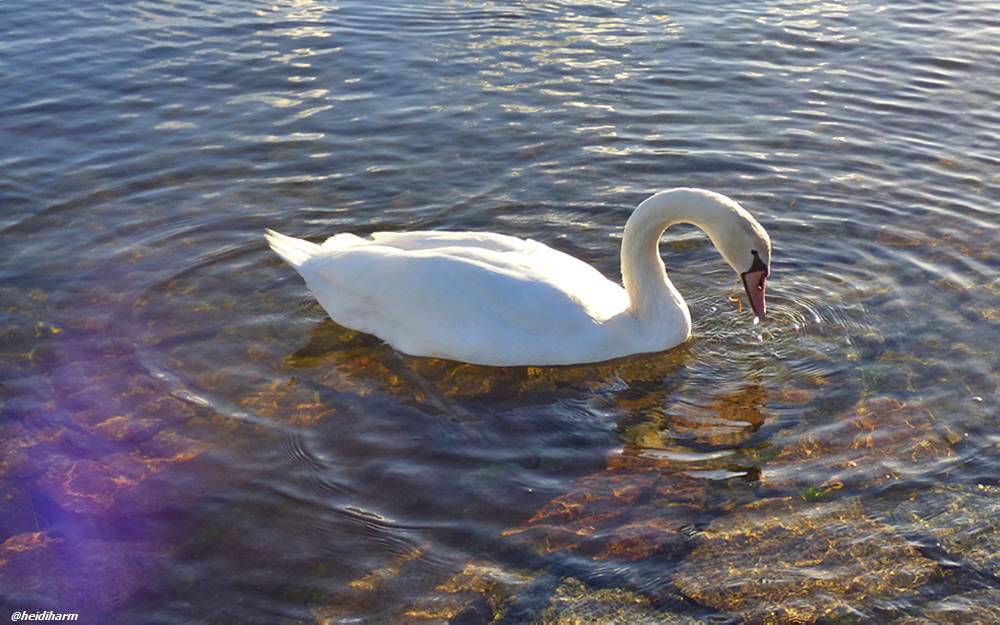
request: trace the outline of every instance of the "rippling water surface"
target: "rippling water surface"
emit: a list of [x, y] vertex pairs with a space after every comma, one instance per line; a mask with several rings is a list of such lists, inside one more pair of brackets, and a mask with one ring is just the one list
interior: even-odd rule
[[[561, 622], [615, 618], [628, 622], [886, 620], [1000, 618], [1000, 520], [998, 163], [1000, 6], [994, 2], [507, 2], [361, 2], [353, 0], [83, 3], [41, 1], [0, 3], [0, 165], [0, 603], [8, 610], [77, 611], [93, 622]], [[678, 226], [665, 235], [660, 252], [695, 319], [693, 340], [674, 350], [594, 366], [498, 369], [407, 357], [328, 320], [293, 271], [265, 248], [264, 227], [316, 240], [335, 233], [418, 229], [489, 230], [536, 238], [617, 276], [621, 229], [633, 206], [656, 190], [686, 184], [732, 195], [759, 218], [775, 242], [769, 319], [754, 326], [731, 273], [699, 230]]]

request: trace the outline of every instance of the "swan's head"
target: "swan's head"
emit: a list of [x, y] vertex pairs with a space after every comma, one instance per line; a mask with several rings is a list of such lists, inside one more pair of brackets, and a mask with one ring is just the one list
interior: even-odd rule
[[734, 202], [732, 216], [718, 241], [714, 241], [722, 256], [738, 275], [743, 285], [753, 312], [759, 319], [764, 319], [766, 312], [765, 289], [771, 261], [771, 243], [768, 234], [750, 213]]
[[752, 310], [757, 317], [763, 319], [766, 313], [765, 284], [771, 261], [771, 243], [767, 233], [754, 217], [734, 200], [724, 195], [703, 189], [687, 188], [676, 188], [657, 193], [641, 203], [627, 222], [622, 246], [623, 276], [630, 293], [641, 292], [638, 283], [633, 279], [634, 267], [641, 266], [642, 261], [632, 258], [643, 245], [638, 241], [646, 241], [648, 246], [654, 246], [664, 229], [675, 223], [690, 223], [703, 229], [724, 259], [738, 275], [746, 291]]

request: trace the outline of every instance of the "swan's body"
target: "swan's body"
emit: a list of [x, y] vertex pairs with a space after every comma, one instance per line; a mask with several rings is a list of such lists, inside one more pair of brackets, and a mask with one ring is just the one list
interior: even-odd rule
[[320, 245], [268, 231], [269, 246], [300, 273], [328, 315], [343, 326], [378, 336], [403, 353], [489, 365], [559, 365], [602, 361], [637, 353], [660, 351], [687, 341], [692, 323], [687, 305], [667, 277], [658, 252], [658, 237], [674, 222], [694, 223], [705, 230], [728, 262], [747, 279], [762, 260], [765, 272], [759, 278], [759, 296], [747, 291], [757, 315], [764, 315], [764, 278], [770, 258], [770, 243], [765, 231], [741, 206], [723, 195], [696, 189], [676, 189], [656, 194], [639, 205], [627, 223], [622, 246], [623, 289], [586, 263], [535, 241], [491, 233], [430, 231], [402, 233], [379, 232], [364, 240], [352, 234], [338, 234]]

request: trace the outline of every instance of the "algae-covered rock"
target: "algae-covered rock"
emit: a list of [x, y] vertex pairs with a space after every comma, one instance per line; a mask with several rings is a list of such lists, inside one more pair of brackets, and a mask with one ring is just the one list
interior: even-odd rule
[[993, 625], [1000, 622], [1000, 589], [987, 589], [954, 595], [917, 608], [915, 615], [907, 616], [893, 621], [893, 625], [916, 625], [943, 624], [966, 625]]
[[483, 562], [477, 563], [467, 563], [462, 570], [435, 587], [433, 591], [422, 597], [404, 610], [403, 615], [412, 619], [427, 620], [450, 620], [469, 610], [478, 602], [482, 601], [488, 611], [487, 620], [497, 621], [501, 618], [517, 589], [532, 580], [529, 575], [505, 570], [498, 566]]
[[710, 389], [694, 398], [677, 399], [660, 383], [638, 395], [630, 391], [614, 399], [615, 408], [626, 417], [622, 427], [622, 436], [625, 442], [646, 448], [661, 448], [677, 440], [702, 445], [732, 447], [743, 443], [755, 434], [768, 418], [770, 404], [802, 404], [813, 398], [808, 391], [795, 392], [791, 387], [780, 390], [769, 390], [754, 384], [734, 388], [725, 385]]
[[855, 488], [879, 485], [924, 473], [928, 463], [948, 460], [956, 455], [947, 437], [935, 428], [934, 417], [926, 410], [885, 396], [862, 401], [821, 428], [810, 423], [809, 429], [799, 434], [764, 466], [761, 478], [764, 486], [771, 488], [816, 489], [828, 492], [849, 486]]
[[379, 607], [384, 619], [388, 617], [387, 612], [399, 612], [406, 596], [414, 593], [413, 586], [417, 586], [417, 593], [424, 592], [427, 584], [428, 572], [421, 566], [426, 555], [427, 546], [417, 546], [397, 554], [382, 565], [350, 581], [340, 589], [320, 601], [320, 605], [311, 611], [320, 625], [356, 620], [364, 616], [371, 616]]
[[676, 437], [697, 441], [702, 444], [717, 446], [732, 446], [740, 444], [754, 434], [766, 420], [764, 406], [768, 399], [764, 389], [756, 385], [751, 385], [736, 392], [719, 393], [704, 405], [698, 405], [679, 401], [669, 404], [665, 409], [665, 426]]
[[99, 460], [91, 459], [73, 459], [64, 455], [53, 456], [45, 474], [40, 478], [39, 483], [45, 493], [65, 509], [84, 514], [95, 514], [107, 511], [121, 494], [131, 489], [155, 473], [156, 467], [138, 461], [128, 453], [116, 453]]
[[558, 587], [541, 615], [540, 622], [544, 625], [591, 625], [692, 624], [701, 622], [688, 616], [663, 612], [654, 608], [649, 599], [638, 594], [621, 588], [593, 589], [573, 578], [568, 578]]
[[932, 539], [947, 555], [949, 559], [963, 563], [987, 574], [1000, 577], [1000, 486], [974, 484], [962, 485], [936, 486], [904, 495], [901, 501], [886, 502], [891, 506], [879, 516], [897, 527], [903, 534]]
[[45, 472], [37, 479], [41, 490], [64, 509], [83, 514], [103, 514], [116, 507], [132, 514], [150, 512], [172, 503], [164, 494], [163, 489], [146, 490], [147, 481], [174, 465], [182, 464], [201, 455], [208, 448], [198, 441], [174, 432], [161, 431], [132, 451], [107, 454], [99, 458], [87, 457], [76, 458], [59, 451], [49, 452], [44, 459]]
[[435, 566], [424, 545], [399, 554], [381, 566], [347, 583], [343, 589], [326, 598], [321, 606], [312, 611], [318, 623], [356, 622], [361, 619], [372, 619], [395, 623], [446, 622], [467, 613], [475, 613], [485, 622], [497, 621], [501, 618], [518, 589], [531, 581], [532, 575], [506, 569], [494, 563], [467, 561], [460, 568]]
[[19, 423], [15, 422], [10, 424], [0, 424], [0, 479], [32, 477], [44, 472], [46, 465], [45, 458], [62, 439], [66, 429], [47, 426], [36, 429], [29, 429]]
[[156, 419], [137, 418], [125, 415], [116, 415], [94, 425], [91, 430], [95, 435], [105, 439], [120, 442], [131, 442], [151, 437], [160, 424]]
[[241, 401], [242, 405], [251, 409], [258, 415], [296, 426], [308, 426], [337, 413], [334, 408], [321, 400], [318, 390], [310, 389], [297, 382], [293, 377], [286, 380], [277, 380], [250, 394]]
[[489, 367], [431, 358], [417, 358], [400, 354], [374, 337], [349, 330], [326, 319], [314, 327], [311, 340], [284, 360], [289, 367], [316, 369], [315, 379], [320, 384], [344, 392], [351, 392], [363, 396], [377, 391], [413, 397], [421, 401], [428, 400], [428, 389], [446, 399], [464, 399], [495, 395], [506, 397], [521, 397], [542, 394], [549, 396], [580, 387], [607, 386], [624, 379], [632, 381], [660, 381], [684, 362], [684, 348], [660, 354], [643, 355], [606, 363], [561, 367]]
[[4, 480], [0, 473], [0, 539], [4, 532], [10, 533], [24, 531], [31, 529], [37, 529], [38, 515], [32, 503], [30, 485], [16, 484], [11, 480]]
[[541, 554], [565, 550], [578, 550], [598, 560], [611, 558], [629, 561], [643, 559], [683, 543], [688, 539], [682, 530], [692, 525], [700, 515], [705, 496], [705, 483], [674, 468], [668, 468], [668, 463], [631, 454], [614, 454], [609, 458], [608, 469], [580, 478], [568, 492], [554, 499], [540, 509], [523, 525], [502, 531], [502, 536], [525, 542]]
[[859, 499], [812, 504], [789, 497], [759, 501], [742, 507], [712, 522], [700, 537], [698, 546], [680, 564], [673, 575], [675, 584], [686, 596], [715, 609], [736, 613], [751, 622], [813, 622], [820, 619], [867, 617], [869, 607], [912, 593], [938, 571], [938, 566], [921, 554], [889, 526], [866, 515]]
[[0, 596], [15, 601], [20, 605], [48, 609], [52, 606], [73, 606], [74, 611], [104, 613], [123, 605], [164, 564], [166, 554], [155, 545], [137, 542], [121, 542], [98, 539], [72, 539], [50, 535], [45, 532], [28, 532], [9, 537], [0, 544]]

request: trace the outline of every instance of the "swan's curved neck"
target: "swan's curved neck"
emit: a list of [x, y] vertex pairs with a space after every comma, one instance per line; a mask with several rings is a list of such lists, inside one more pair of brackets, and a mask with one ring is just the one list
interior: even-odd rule
[[718, 194], [696, 189], [674, 189], [656, 194], [642, 202], [635, 210], [627, 222], [621, 249], [621, 262], [623, 283], [630, 299], [630, 313], [639, 320], [652, 320], [681, 312], [690, 325], [690, 315], [685, 302], [668, 277], [658, 249], [660, 237], [667, 228], [676, 223], [690, 223], [704, 230], [718, 247], [718, 238], [725, 230], [725, 223], [732, 218], [731, 200]]

